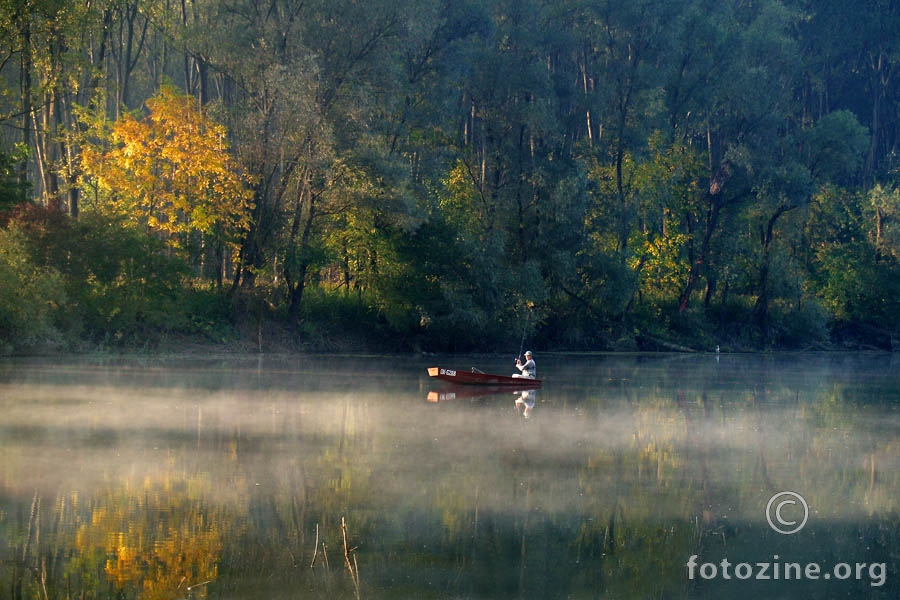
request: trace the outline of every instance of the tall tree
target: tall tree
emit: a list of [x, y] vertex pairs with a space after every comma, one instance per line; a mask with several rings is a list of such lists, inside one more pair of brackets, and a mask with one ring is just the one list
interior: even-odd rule
[[[226, 248], [233, 247], [239, 234], [247, 226], [252, 195], [243, 176], [229, 153], [224, 128], [206, 117], [191, 96], [180, 94], [172, 87], [164, 87], [157, 96], [146, 101], [150, 113], [143, 120], [126, 113], [111, 128], [108, 148], [103, 145], [85, 148], [82, 155], [88, 185], [96, 185], [102, 193], [101, 210], [112, 212], [130, 220], [136, 225], [161, 236], [175, 249], [187, 257], [198, 259], [206, 242], [195, 235], [208, 237], [216, 257], [216, 280], [221, 286]], [[95, 133], [103, 144], [106, 132], [100, 131]]]

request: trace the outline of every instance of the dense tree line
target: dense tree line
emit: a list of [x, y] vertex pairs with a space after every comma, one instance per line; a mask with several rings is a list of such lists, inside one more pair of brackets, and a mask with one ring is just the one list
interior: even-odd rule
[[528, 337], [546, 348], [715, 348], [822, 347], [834, 343], [890, 348], [900, 315], [898, 143], [900, 80], [900, 5], [874, 0], [852, 6], [832, 0], [523, 1], [189, 0], [13, 0], [0, 3], [0, 206], [0, 337], [6, 350], [68, 343], [75, 339], [115, 343], [168, 333], [198, 333], [217, 338], [279, 322], [300, 339], [324, 345], [341, 332], [384, 339], [392, 349], [486, 350]]

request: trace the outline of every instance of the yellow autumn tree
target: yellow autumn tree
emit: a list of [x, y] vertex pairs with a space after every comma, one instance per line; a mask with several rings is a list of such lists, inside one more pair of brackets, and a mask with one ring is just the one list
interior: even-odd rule
[[113, 212], [165, 239], [170, 246], [184, 253], [192, 238], [199, 234], [217, 245], [234, 247], [237, 235], [248, 224], [253, 194], [249, 188], [250, 180], [241, 174], [239, 167], [229, 151], [225, 128], [207, 117], [198, 107], [195, 99], [170, 86], [163, 86], [157, 95], [145, 101], [149, 113], [142, 118], [126, 113], [105, 132], [106, 123], [95, 124], [92, 129], [93, 137], [101, 143], [88, 144], [83, 148], [82, 161], [85, 177], [96, 191], [102, 209]]

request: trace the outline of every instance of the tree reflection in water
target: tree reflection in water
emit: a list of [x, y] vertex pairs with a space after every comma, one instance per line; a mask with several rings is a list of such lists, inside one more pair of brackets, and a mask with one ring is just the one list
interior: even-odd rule
[[[703, 357], [543, 360], [548, 379], [536, 398], [506, 393], [491, 396], [429, 395], [407, 364], [388, 369], [381, 379], [359, 382], [360, 364], [332, 359], [261, 367], [229, 363], [198, 368], [152, 366], [0, 369], [0, 593], [16, 598], [334, 598], [458, 597], [462, 598], [663, 597], [668, 598], [898, 596], [900, 480], [896, 426], [900, 394], [892, 364], [826, 362], [721, 356], [705, 362]], [[687, 580], [685, 562], [694, 554], [702, 561], [771, 559], [773, 552], [791, 561], [888, 563], [886, 583], [876, 588], [863, 581], [731, 586], [726, 581]], [[782, 488], [801, 492], [815, 511], [802, 535], [781, 537], [769, 529], [762, 514], [767, 498]], [[355, 571], [348, 573], [345, 548]], [[350, 542], [343, 544], [344, 518]]]

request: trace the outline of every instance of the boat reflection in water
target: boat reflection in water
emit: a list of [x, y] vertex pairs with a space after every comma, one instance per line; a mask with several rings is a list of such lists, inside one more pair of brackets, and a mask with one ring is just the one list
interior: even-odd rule
[[[482, 398], [492, 396], [513, 394], [518, 397], [516, 401], [518, 405], [520, 399], [527, 396], [534, 399], [535, 393], [537, 388], [529, 387], [518, 388], [511, 386], [474, 386], [467, 385], [463, 386], [448, 386], [433, 390], [428, 391], [427, 396], [427, 401], [435, 403], [467, 398], [471, 399]], [[533, 405], [533, 399], [529, 403]]]
[[444, 389], [428, 391], [427, 400], [433, 403], [438, 403], [463, 399], [469, 399], [473, 400], [502, 395], [508, 396], [511, 392], [515, 397], [515, 406], [517, 410], [524, 418], [530, 418], [536, 401], [537, 389], [532, 387], [528, 388], [515, 388], [511, 386], [476, 386], [467, 385], [463, 386], [451, 386]]

